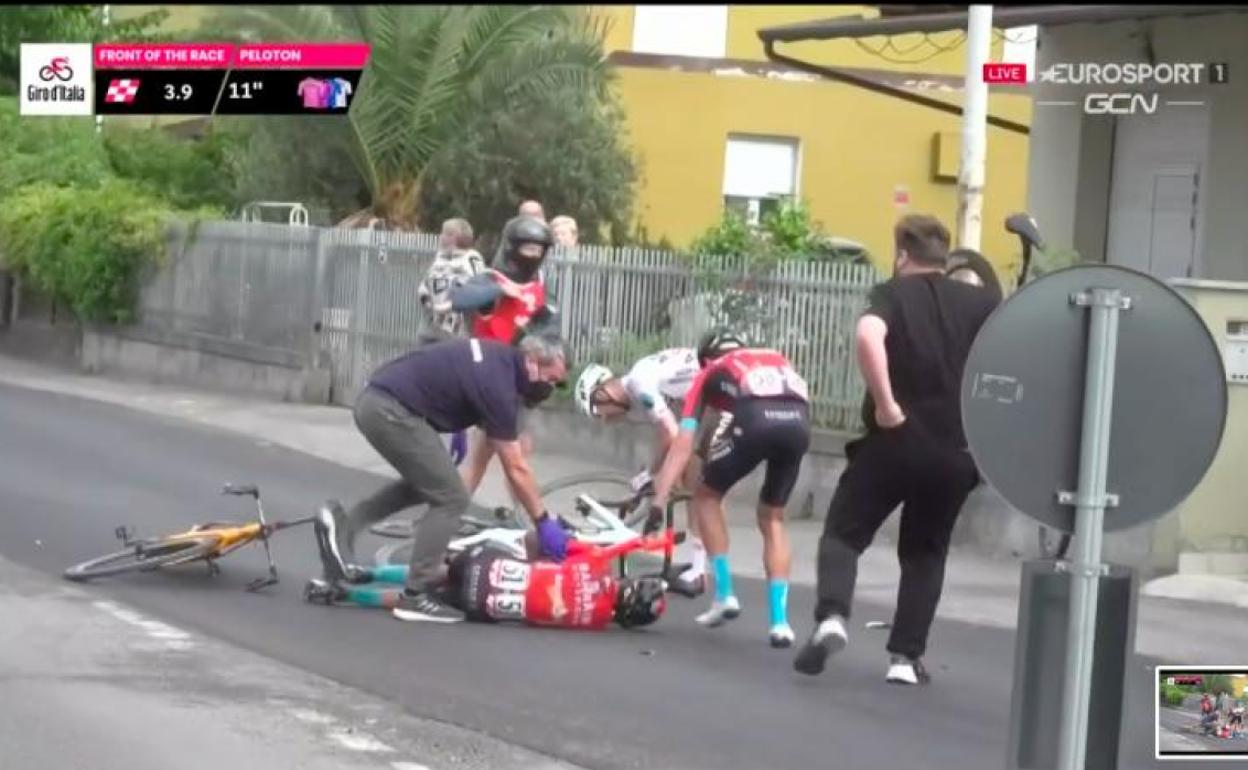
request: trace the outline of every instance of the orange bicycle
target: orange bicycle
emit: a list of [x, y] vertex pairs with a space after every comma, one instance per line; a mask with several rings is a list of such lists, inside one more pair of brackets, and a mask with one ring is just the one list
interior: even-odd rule
[[251, 592], [279, 582], [268, 539], [274, 532], [315, 521], [315, 515], [292, 521], [266, 522], [258, 487], [227, 484], [221, 492], [226, 495], [251, 496], [255, 500], [257, 520], [246, 524], [215, 522], [194, 525], [190, 530], [172, 535], [136, 540], [132, 538], [133, 533], [123, 526], [116, 529], [114, 534], [127, 546], [124, 550], [96, 558], [71, 567], [64, 572], [64, 578], [80, 581], [132, 572], [144, 572], [201, 561], [206, 562], [210, 575], [221, 572], [215, 561], [258, 539], [263, 542], [269, 566], [269, 575], [250, 582], [245, 589]]

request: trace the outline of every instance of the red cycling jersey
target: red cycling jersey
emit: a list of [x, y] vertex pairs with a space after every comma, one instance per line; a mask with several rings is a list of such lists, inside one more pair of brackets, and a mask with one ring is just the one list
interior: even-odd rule
[[780, 399], [809, 401], [808, 385], [796, 372], [786, 357], [778, 351], [767, 349], [743, 349], [730, 352], [715, 360], [702, 370], [692, 384], [684, 401], [682, 417], [688, 419], [700, 419], [705, 408], [709, 406], [721, 412], [731, 412], [738, 401], [753, 399]]
[[[514, 342], [518, 331], [526, 327], [534, 313], [546, 303], [546, 294], [544, 282], [540, 276], [527, 284], [511, 283], [522, 292], [522, 300], [505, 295], [498, 299], [490, 313], [478, 313], [473, 323], [472, 331], [473, 336], [483, 339], [490, 339], [509, 344]], [[505, 277], [499, 275], [497, 280], [508, 281]]]
[[609, 561], [590, 558], [570, 558], [561, 563], [546, 561], [527, 562], [513, 558], [497, 549], [479, 547], [464, 555], [466, 564], [459, 580], [464, 610], [474, 619], [499, 621], [520, 621], [535, 625], [601, 629], [609, 625], [614, 616], [619, 584], [612, 576]]

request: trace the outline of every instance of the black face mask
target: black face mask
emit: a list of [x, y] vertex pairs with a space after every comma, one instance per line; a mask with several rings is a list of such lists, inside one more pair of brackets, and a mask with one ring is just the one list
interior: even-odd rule
[[546, 400], [552, 395], [555, 388], [553, 384], [541, 381], [536, 381], [529, 384], [522, 395], [526, 407], [532, 408], [540, 404]]
[[529, 283], [535, 278], [542, 266], [544, 259], [533, 259], [517, 256], [508, 256], [500, 272], [513, 281], [519, 283]]

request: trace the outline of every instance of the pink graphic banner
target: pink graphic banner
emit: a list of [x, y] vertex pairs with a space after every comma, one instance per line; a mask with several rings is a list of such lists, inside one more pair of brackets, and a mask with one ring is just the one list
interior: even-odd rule
[[265, 43], [261, 44], [244, 44], [239, 47], [234, 64], [235, 68], [252, 70], [265, 69], [365, 69], [370, 52], [370, 45], [362, 43]]
[[188, 69], [226, 69], [232, 66], [236, 46], [232, 44], [192, 43], [188, 44], [98, 44], [94, 46], [95, 69], [117, 69], [122, 70], [171, 68]]

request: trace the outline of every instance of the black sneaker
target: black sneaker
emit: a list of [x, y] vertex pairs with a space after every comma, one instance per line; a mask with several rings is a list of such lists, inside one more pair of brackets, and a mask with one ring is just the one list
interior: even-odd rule
[[805, 644], [800, 650], [794, 661], [794, 669], [801, 673], [814, 676], [823, 672], [828, 657], [844, 648], [848, 642], [844, 621], [839, 615], [833, 615], [818, 624]]
[[668, 584], [668, 591], [690, 598], [695, 598], [703, 594], [706, 588], [706, 575], [700, 575], [692, 580], [686, 580], [681, 576], [690, 568], [690, 564], [674, 564], [662, 575], [662, 579]]
[[400, 620], [415, 622], [453, 623], [464, 621], [465, 617], [462, 612], [440, 601], [434, 596], [427, 592], [413, 594], [405, 589], [399, 598], [392, 612], [395, 617]]
[[305, 585], [304, 596], [306, 601], [314, 603], [322, 603], [328, 606], [347, 599], [347, 589], [338, 582], [322, 579], [312, 579]]
[[892, 655], [890, 659], [890, 666], [885, 680], [890, 684], [907, 685], [929, 684], [931, 678], [920, 658], [910, 658], [899, 655]]

